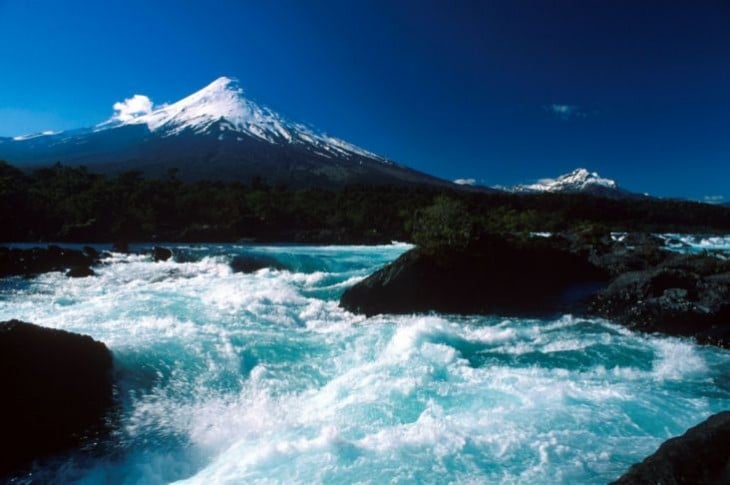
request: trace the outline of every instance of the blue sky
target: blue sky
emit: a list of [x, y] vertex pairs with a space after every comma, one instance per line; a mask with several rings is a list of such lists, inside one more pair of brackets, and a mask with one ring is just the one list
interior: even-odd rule
[[710, 196], [730, 197], [730, 2], [716, 1], [481, 1], [265, 1], [80, 1], [0, 0], [0, 136], [94, 125], [111, 116], [113, 103], [136, 94], [146, 94], [156, 103], [175, 101], [222, 75], [237, 77], [251, 98], [296, 121], [302, 121], [412, 167], [449, 179], [474, 178], [488, 185], [528, 182], [584, 166], [637, 191], [699, 199]]

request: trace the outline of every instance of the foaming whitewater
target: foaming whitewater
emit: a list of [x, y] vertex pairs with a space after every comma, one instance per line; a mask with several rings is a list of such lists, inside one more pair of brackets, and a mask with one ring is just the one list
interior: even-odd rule
[[[155, 262], [148, 256], [114, 255], [90, 278], [71, 279], [54, 272], [29, 280], [11, 279], [0, 281], [0, 320], [15, 318], [89, 335], [106, 343], [113, 351], [122, 405], [120, 423], [111, 440], [93, 452], [72, 454], [38, 464], [34, 479], [94, 483], [305, 483], [330, 482], [604, 483], [616, 478], [666, 440], [718, 411], [730, 408], [730, 352], [681, 339], [637, 334], [606, 321], [565, 316], [550, 321], [441, 315], [361, 317], [338, 308], [339, 295], [349, 286], [408, 249], [407, 245], [368, 247], [319, 247], [206, 245], [173, 247], [176, 261]], [[261, 270], [253, 274], [232, 273], [228, 264], [234, 255], [250, 253], [271, 256], [291, 270]]]

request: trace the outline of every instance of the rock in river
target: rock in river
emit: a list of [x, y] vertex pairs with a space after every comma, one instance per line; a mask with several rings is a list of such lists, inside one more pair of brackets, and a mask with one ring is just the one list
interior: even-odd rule
[[0, 479], [10, 473], [20, 472], [37, 459], [75, 448], [104, 434], [107, 428], [105, 419], [113, 404], [112, 355], [105, 345], [89, 337], [13, 320], [0, 323], [0, 387], [2, 391], [0, 402], [0, 428], [2, 432], [2, 458], [0, 462]]
[[637, 484], [667, 485], [686, 484], [730, 484], [730, 410], [712, 416], [700, 424], [688, 430], [684, 435], [670, 439], [661, 445], [657, 451], [640, 463], [631, 467], [629, 471], [614, 483], [622, 485]]
[[94, 258], [83, 252], [51, 245], [46, 248], [35, 248], [25, 249], [0, 247], [0, 277], [19, 275], [28, 276], [53, 271], [64, 271], [70, 268], [88, 268], [95, 262]]
[[438, 250], [413, 249], [349, 289], [342, 296], [341, 305], [350, 311], [372, 315], [383, 313], [415, 313], [432, 311], [463, 314], [486, 313], [523, 316], [539, 316], [574, 310], [585, 298], [604, 286], [608, 279], [607, 273], [582, 257], [554, 247], [550, 241], [509, 239], [496, 237], [483, 237], [466, 248], [442, 248]]

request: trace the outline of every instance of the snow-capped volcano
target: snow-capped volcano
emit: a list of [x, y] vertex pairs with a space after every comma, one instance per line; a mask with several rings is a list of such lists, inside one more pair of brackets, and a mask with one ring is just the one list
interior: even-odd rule
[[385, 158], [347, 142], [317, 131], [305, 125], [289, 121], [275, 112], [248, 99], [237, 81], [228, 77], [220, 77], [202, 89], [174, 103], [155, 106], [149, 98], [138, 94], [114, 105], [115, 114], [108, 120], [92, 128], [11, 138], [0, 138], [0, 158], [22, 166], [39, 166], [57, 162], [70, 165], [85, 165], [94, 171], [113, 172], [134, 169], [156, 177], [173, 168], [177, 169], [180, 177], [193, 180], [216, 179], [249, 181], [254, 178], [260, 178], [271, 183], [304, 186], [338, 186], [357, 183], [374, 184], [426, 184], [450, 185], [450, 183], [396, 164]]
[[134, 125], [145, 124], [151, 131], [163, 136], [174, 136], [189, 130], [196, 134], [213, 134], [223, 138], [236, 138], [240, 133], [271, 143], [282, 144], [297, 143], [315, 148], [323, 154], [334, 154], [345, 157], [358, 155], [380, 160], [387, 163], [386, 159], [339, 139], [318, 133], [302, 124], [291, 123], [270, 109], [263, 107], [244, 97], [244, 93], [237, 80], [229, 77], [220, 77], [199, 91], [175, 103], [158, 107], [147, 112], [132, 113], [123, 120], [117, 114], [108, 121], [97, 126], [97, 130], [126, 125]]
[[539, 192], [564, 193], [591, 193], [597, 195], [623, 195], [628, 193], [622, 190], [614, 180], [602, 177], [598, 173], [590, 171], [584, 168], [578, 168], [569, 173], [565, 174], [553, 179], [551, 178], [540, 179], [536, 183], [514, 186], [510, 190], [514, 192], [530, 192], [534, 193]]

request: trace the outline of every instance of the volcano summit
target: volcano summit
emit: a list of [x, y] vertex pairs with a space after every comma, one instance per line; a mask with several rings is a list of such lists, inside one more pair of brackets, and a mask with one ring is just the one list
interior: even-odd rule
[[146, 96], [138, 95], [114, 105], [116, 115], [95, 127], [57, 133], [51, 132], [0, 139], [0, 158], [23, 168], [40, 167], [58, 162], [73, 166], [84, 165], [97, 172], [116, 173], [128, 170], [138, 170], [149, 176], [163, 176], [176, 168], [182, 180], [219, 180], [248, 182], [257, 178], [272, 184], [284, 184], [292, 186], [337, 187], [350, 184], [395, 185], [429, 184], [446, 185], [450, 183], [403, 166], [340, 139], [329, 136], [302, 124], [291, 122], [269, 109], [259, 105], [244, 96], [243, 90], [234, 78], [220, 77], [204, 88], [174, 103], [155, 107]]

